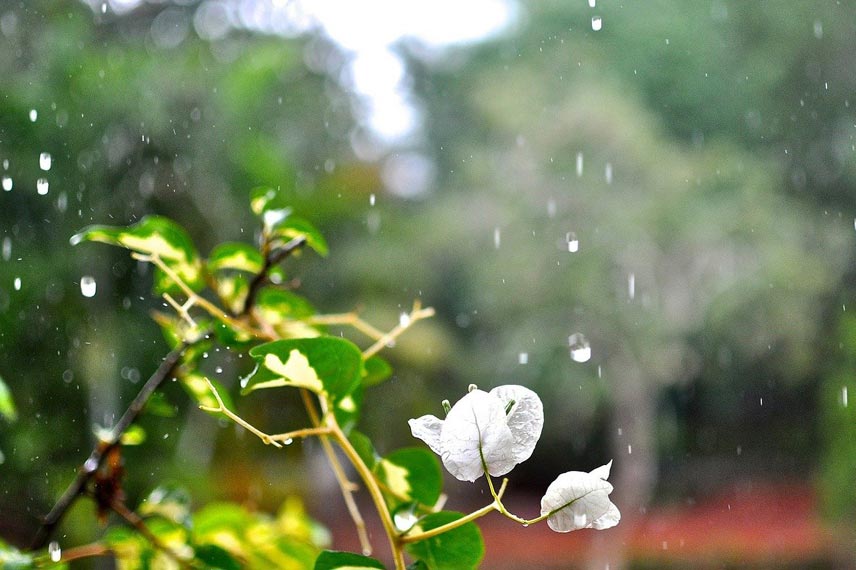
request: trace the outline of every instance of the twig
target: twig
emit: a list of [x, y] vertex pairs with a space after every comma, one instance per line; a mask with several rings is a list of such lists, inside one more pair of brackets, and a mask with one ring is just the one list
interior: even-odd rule
[[383, 338], [385, 334], [367, 322], [361, 319], [356, 312], [351, 312], [340, 314], [318, 315], [308, 317], [305, 322], [311, 325], [346, 325], [350, 326], [376, 341]]
[[115, 500], [110, 504], [110, 508], [130, 524], [152, 544], [156, 548], [162, 551], [184, 568], [193, 569], [194, 567], [189, 561], [183, 558], [177, 553], [160, 541], [160, 539], [151, 532], [141, 517], [129, 509], [121, 501]]
[[255, 303], [257, 295], [261, 288], [268, 280], [270, 270], [285, 259], [295, 251], [306, 243], [306, 237], [301, 235], [294, 238], [285, 244], [266, 255], [262, 269], [253, 279], [250, 283], [244, 305], [241, 314], [249, 314]]
[[171, 375], [180, 361], [181, 356], [190, 343], [184, 342], [166, 355], [157, 369], [149, 378], [132, 401], [111, 432], [110, 440], [98, 442], [87, 459], [78, 470], [75, 478], [44, 519], [33, 541], [31, 548], [35, 550], [44, 546], [49, 540], [54, 530], [76, 499], [85, 492], [86, 486], [101, 465], [106, 454], [120, 442], [122, 436], [140, 414], [151, 396], [167, 377]]
[[418, 300], [414, 302], [413, 307], [410, 313], [404, 316], [394, 328], [380, 338], [371, 346], [363, 352], [364, 358], [369, 358], [377, 353], [392, 342], [406, 330], [418, 321], [424, 319], [428, 318], [434, 315], [434, 308], [423, 308]]
[[113, 554], [113, 550], [105, 544], [99, 543], [90, 544], [66, 549], [62, 549], [61, 562], [65, 563], [80, 559], [101, 556], [108, 556]]
[[199, 405], [200, 410], [216, 413], [221, 413], [239, 425], [243, 427], [261, 439], [263, 443], [272, 445], [280, 449], [283, 446], [278, 441], [274, 441], [271, 436], [260, 430], [230, 410], [226, 407], [217, 390], [207, 377], [203, 377], [205, 380], [218, 403], [218, 407], [203, 406]]

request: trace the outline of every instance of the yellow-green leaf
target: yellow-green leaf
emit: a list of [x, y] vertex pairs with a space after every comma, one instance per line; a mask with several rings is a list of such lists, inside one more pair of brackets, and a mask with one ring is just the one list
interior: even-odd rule
[[210, 254], [207, 263], [209, 271], [213, 272], [225, 269], [230, 269], [244, 271], [256, 274], [260, 272], [264, 265], [264, 259], [259, 251], [248, 244], [236, 242], [227, 242], [221, 244], [214, 248]]
[[15, 421], [17, 418], [17, 412], [10, 391], [1, 376], [0, 378], [0, 415], [10, 421]]

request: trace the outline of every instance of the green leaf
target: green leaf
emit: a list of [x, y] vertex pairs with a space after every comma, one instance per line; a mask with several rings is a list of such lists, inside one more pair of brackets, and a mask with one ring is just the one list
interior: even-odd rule
[[255, 307], [265, 321], [272, 325], [276, 325], [286, 320], [300, 319], [312, 316], [317, 312], [313, 305], [305, 298], [292, 292], [275, 287], [268, 286], [261, 289], [256, 298]]
[[[134, 225], [127, 227], [119, 227], [96, 225], [86, 227], [70, 239], [72, 246], [84, 241], [94, 241], [117, 245], [147, 255], [157, 255], [168, 266], [192, 289], [198, 290], [204, 287], [201, 261], [197, 251], [189, 235], [181, 226], [166, 218], [159, 216], [147, 216]], [[155, 286], [158, 291], [164, 291], [171, 288], [172, 280], [162, 272], [158, 271], [155, 276]]]
[[254, 214], [261, 216], [267, 211], [284, 209], [288, 206], [282, 193], [272, 187], [261, 186], [253, 189], [250, 193], [250, 207]]
[[118, 570], [140, 570], [147, 569], [154, 554], [153, 548], [148, 541], [127, 527], [116, 526], [108, 529], [103, 540], [110, 548], [115, 558]]
[[144, 413], [160, 417], [174, 417], [177, 415], [177, 411], [176, 407], [163, 392], [154, 392], [146, 403], [144, 410]]
[[246, 531], [252, 523], [252, 519], [247, 511], [242, 507], [233, 503], [210, 503], [197, 512], [193, 518], [194, 533], [202, 541], [209, 536], [215, 536], [224, 532], [232, 534], [238, 537], [243, 537]]
[[215, 247], [210, 254], [207, 263], [208, 268], [211, 273], [225, 269], [232, 269], [257, 274], [263, 269], [264, 263], [264, 258], [258, 250], [247, 244], [238, 242], [226, 242]]
[[366, 435], [358, 431], [354, 430], [347, 436], [350, 442], [362, 460], [368, 468], [374, 470], [375, 466], [380, 459], [371, 441]]
[[206, 544], [195, 547], [195, 559], [202, 562], [207, 570], [241, 570], [242, 566], [239, 561], [232, 556], [229, 552], [219, 546], [211, 544]]
[[257, 346], [250, 350], [250, 354], [259, 362], [256, 369], [244, 382], [243, 394], [259, 389], [279, 387], [301, 387], [320, 394], [326, 394], [335, 402], [352, 393], [360, 381], [362, 355], [358, 347], [347, 340], [334, 337], [319, 337], [276, 341]]
[[333, 551], [326, 550], [321, 553], [315, 563], [314, 570], [341, 570], [384, 569], [383, 563], [375, 559], [353, 553]]
[[0, 416], [5, 417], [8, 421], [12, 422], [17, 419], [17, 412], [9, 389], [1, 377], [0, 378]]
[[418, 560], [413, 563], [407, 566], [407, 570], [430, 570], [423, 560]]
[[358, 382], [349, 393], [334, 399], [333, 406], [333, 411], [337, 421], [345, 434], [349, 434], [350, 432], [358, 423], [362, 406], [364, 391], [361, 385]]
[[[428, 539], [409, 544], [406, 549], [413, 557], [423, 561], [430, 570], [467, 570], [476, 569], [483, 558], [485, 549], [480, 530], [474, 522], [468, 522], [462, 526]], [[464, 516], [460, 513], [448, 511], [442, 511], [426, 516], [415, 525], [412, 532], [425, 532], [452, 522]]]
[[24, 553], [0, 540], [0, 567], [4, 570], [27, 570], [35, 567], [33, 556]]
[[172, 484], [167, 483], [156, 487], [143, 501], [139, 507], [139, 513], [144, 516], [158, 515], [166, 519], [179, 524], [185, 524], [190, 516], [191, 496], [185, 488]]
[[249, 281], [245, 275], [241, 274], [219, 274], [215, 276], [216, 290], [218, 296], [233, 314], [238, 314], [243, 310], [249, 290]]
[[144, 428], [136, 424], [131, 424], [121, 436], [120, 441], [123, 446], [132, 446], [141, 445], [146, 439], [146, 433]]
[[305, 237], [307, 245], [319, 254], [324, 257], [328, 256], [329, 249], [326, 241], [322, 234], [309, 222], [301, 218], [289, 216], [274, 225], [272, 229], [272, 237], [281, 239], [284, 243], [300, 236]]
[[[179, 380], [182, 386], [189, 395], [201, 406], [216, 408], [218, 403], [211, 389], [206, 381], [206, 377], [197, 371], [190, 371], [179, 376]], [[233, 410], [234, 406], [231, 397], [226, 389], [217, 380], [208, 379], [217, 391], [224, 404], [228, 409]], [[219, 413], [210, 412], [216, 415], [220, 414]]]
[[390, 377], [392, 373], [392, 368], [387, 361], [380, 357], [375, 355], [365, 360], [364, 365], [364, 375], [362, 379], [362, 383], [364, 387], [370, 387], [378, 384], [384, 381]]
[[385, 457], [378, 462], [374, 470], [380, 480], [394, 496], [400, 500], [407, 501], [415, 500], [426, 506], [433, 506], [439, 498], [442, 488], [442, 472], [439, 462], [434, 454], [423, 448], [411, 447], [395, 451]]

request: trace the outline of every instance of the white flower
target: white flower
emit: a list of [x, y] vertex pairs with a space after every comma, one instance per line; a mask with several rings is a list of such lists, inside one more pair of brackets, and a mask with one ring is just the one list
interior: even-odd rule
[[573, 471], [562, 474], [549, 486], [541, 502], [541, 515], [549, 515], [547, 521], [550, 528], [557, 532], [566, 532], [586, 528], [601, 530], [616, 526], [620, 519], [620, 512], [607, 496], [613, 491], [613, 486], [605, 480], [609, 477], [611, 462], [588, 473]]
[[508, 385], [495, 388], [488, 393], [475, 388], [455, 404], [444, 421], [431, 415], [409, 420], [413, 436], [422, 440], [436, 453], [440, 456], [446, 469], [459, 480], [474, 481], [486, 471], [493, 476], [504, 475], [531, 456], [543, 428], [543, 406], [537, 394], [525, 387], [516, 385]]

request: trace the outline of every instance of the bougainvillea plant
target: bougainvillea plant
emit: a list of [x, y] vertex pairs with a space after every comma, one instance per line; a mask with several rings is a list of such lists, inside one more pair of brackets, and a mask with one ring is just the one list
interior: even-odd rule
[[[378, 354], [411, 326], [434, 313], [417, 301], [392, 330], [382, 332], [355, 313], [322, 314], [285, 284], [280, 263], [308, 248], [323, 256], [328, 248], [323, 236], [306, 220], [295, 217], [276, 191], [262, 187], [251, 194], [251, 209], [259, 216], [261, 228], [257, 245], [224, 242], [202, 258], [185, 229], [165, 217], [149, 216], [128, 227], [89, 226], [71, 238], [71, 243], [102, 242], [129, 249], [134, 259], [154, 265], [154, 289], [172, 311], [155, 315], [172, 349], [113, 428], [99, 431], [99, 442], [45, 520], [29, 553], [0, 543], [0, 568], [62, 568], [73, 560], [93, 556], [114, 556], [120, 569], [173, 568], [240, 569], [293, 568], [311, 570], [382, 568], [353, 494], [366, 491], [383, 527], [386, 553], [379, 555], [398, 569], [465, 570], [479, 567], [485, 548], [475, 520], [494, 511], [526, 526], [545, 521], [556, 532], [608, 528], [619, 523], [619, 511], [610, 500], [609, 463], [590, 472], [569, 471], [558, 476], [544, 493], [540, 516], [528, 520], [511, 513], [503, 503], [509, 471], [530, 457], [544, 427], [543, 405], [536, 393], [520, 385], [497, 386], [487, 393], [473, 386], [454, 406], [443, 400], [444, 418], [427, 415], [409, 421], [413, 436], [425, 442], [431, 451], [417, 445], [380, 455], [367, 435], [357, 430], [361, 413], [383, 412], [384, 400], [371, 398], [370, 389], [390, 377], [391, 367]], [[176, 378], [203, 411], [241, 426], [275, 449], [302, 438], [319, 438], [362, 547], [359, 554], [326, 549], [329, 535], [305, 514], [299, 501], [290, 501], [273, 517], [233, 503], [216, 503], [193, 512], [188, 492], [168, 484], [157, 488], [135, 509], [126, 506], [122, 492], [121, 446], [141, 441], [136, 419], [166, 379]], [[309, 423], [282, 433], [266, 433], [239, 415], [228, 390], [205, 372], [202, 355], [214, 344], [251, 356], [256, 368], [239, 382], [241, 395], [260, 390], [288, 390], [304, 405]], [[71, 504], [84, 495], [93, 499], [100, 514], [116, 513], [125, 524], [112, 526], [99, 543], [68, 547], [53, 540], [53, 533]], [[472, 483], [484, 476], [492, 499], [488, 505], [468, 514], [444, 510], [442, 465], [454, 478]], [[349, 326], [367, 338], [366, 347], [326, 331], [332, 325]], [[0, 382], [0, 414], [14, 420], [14, 406]], [[359, 481], [351, 481], [341, 458], [348, 462]]]

